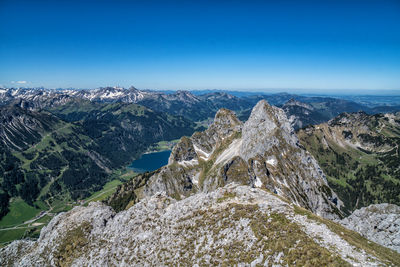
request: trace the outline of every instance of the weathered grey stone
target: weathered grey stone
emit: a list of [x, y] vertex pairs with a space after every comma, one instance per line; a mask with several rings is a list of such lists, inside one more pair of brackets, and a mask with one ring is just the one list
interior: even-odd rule
[[283, 110], [270, 105], [263, 99], [254, 107], [248, 120], [244, 125], [238, 120], [232, 111], [222, 109], [216, 114], [214, 122], [206, 131], [196, 133], [190, 138], [182, 138], [173, 150], [168, 165], [163, 167], [160, 172], [154, 175], [144, 187], [142, 197], [151, 195], [157, 192], [164, 192], [179, 199], [201, 191], [208, 192], [232, 182], [264, 188], [276, 193], [317, 214], [326, 218], [338, 218], [342, 215], [340, 210], [342, 203], [337, 196], [329, 187], [323, 172], [312, 155], [301, 147], [292, 127]]
[[[175, 266], [218, 265], [224, 264], [240, 266], [248, 266], [271, 263], [283, 265], [295, 263], [286, 256], [293, 250], [301, 250], [300, 255], [307, 257], [307, 246], [313, 249], [321, 258], [319, 262], [329, 261], [334, 258], [337, 266], [347, 262], [355, 266], [368, 266], [381, 264], [380, 260], [356, 246], [345, 241], [323, 223], [313, 220], [296, 212], [293, 205], [264, 190], [235, 184], [231, 184], [208, 193], [199, 193], [180, 201], [175, 200], [162, 193], [158, 193], [149, 198], [144, 199], [129, 209], [116, 214], [103, 204], [93, 203], [86, 207], [76, 207], [69, 212], [60, 214], [52, 220], [48, 226], [42, 230], [40, 237], [36, 242], [16, 241], [0, 250], [0, 266], [160, 266], [171, 265]], [[296, 242], [290, 242], [284, 248], [278, 245], [287, 238], [286, 236], [296, 234]], [[268, 224], [273, 224], [277, 232], [265, 234], [256, 229], [268, 229]], [[268, 249], [270, 241], [275, 245]]]
[[384, 203], [382, 204], [376, 204], [356, 210], [348, 217], [340, 221], [342, 225], [363, 235], [364, 237], [384, 246], [395, 250], [400, 253], [400, 206]]

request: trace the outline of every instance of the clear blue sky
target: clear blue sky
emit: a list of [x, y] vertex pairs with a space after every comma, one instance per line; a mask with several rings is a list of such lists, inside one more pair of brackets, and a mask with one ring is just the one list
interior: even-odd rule
[[354, 89], [400, 89], [400, 1], [337, 0], [305, 1], [126, 1], [119, 0], [43, 1], [0, 0], [0, 84], [6, 86], [32, 86], [92, 88], [109, 85], [134, 86], [139, 88], [162, 89], [249, 89], [254, 90], [267, 88]]

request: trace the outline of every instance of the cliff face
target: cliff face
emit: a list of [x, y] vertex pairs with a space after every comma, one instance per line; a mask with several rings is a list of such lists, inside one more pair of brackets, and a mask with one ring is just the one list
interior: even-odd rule
[[274, 194], [259, 188], [231, 184], [208, 193], [199, 193], [178, 202], [163, 193], [158, 193], [149, 198], [144, 199], [132, 207], [116, 214], [111, 208], [100, 203], [92, 203], [87, 207], [77, 207], [70, 211], [56, 216], [42, 231], [38, 241], [16, 241], [7, 247], [0, 250], [0, 266], [161, 266], [174, 265], [195, 266], [206, 265], [253, 266], [257, 264], [283, 266], [303, 265], [338, 266], [356, 266], [397, 265], [395, 252], [373, 244], [336, 224], [318, 217], [305, 210], [281, 199]]
[[209, 192], [232, 182], [270, 190], [317, 214], [327, 218], [337, 218], [341, 216], [340, 208], [341, 202], [327, 184], [324, 174], [312, 156], [300, 146], [297, 138], [283, 110], [269, 105], [266, 101], [262, 100], [253, 109], [248, 121], [244, 124], [238, 120], [232, 111], [222, 109], [216, 114], [214, 122], [206, 131], [196, 133], [189, 138], [182, 138], [172, 151], [168, 166], [163, 167], [148, 179], [144, 186], [135, 190], [136, 200], [162, 191], [178, 200], [199, 192]]

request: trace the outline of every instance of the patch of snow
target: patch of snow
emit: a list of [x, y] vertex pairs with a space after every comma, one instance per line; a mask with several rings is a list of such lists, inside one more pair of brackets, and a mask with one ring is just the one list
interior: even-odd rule
[[236, 156], [239, 156], [239, 153], [242, 142], [242, 139], [235, 139], [230, 145], [217, 159], [215, 165], [222, 163]]
[[202, 157], [203, 159], [208, 160], [209, 156], [210, 158], [211, 153], [206, 153], [206, 152], [202, 150], [194, 144], [193, 144], [195, 151], [201, 159]]
[[192, 166], [198, 164], [198, 160], [194, 159], [193, 159], [189, 161], [180, 161], [177, 163], [185, 167], [190, 166]]
[[18, 94], [19, 93], [19, 89], [15, 90], [13, 90], [11, 91], [11, 95], [14, 96]]
[[274, 166], [278, 163], [277, 162], [276, 159], [272, 158], [270, 160], [269, 158], [266, 162], [266, 163], [271, 165]]
[[100, 96], [101, 99], [108, 98], [115, 98], [120, 96], [123, 95], [123, 92], [119, 91], [120, 92], [108, 92]]
[[192, 183], [198, 185], [199, 181], [200, 172], [197, 173], [197, 174], [193, 176], [192, 181]]
[[263, 183], [261, 181], [258, 177], [256, 177], [255, 186], [260, 188], [261, 186], [262, 188]]

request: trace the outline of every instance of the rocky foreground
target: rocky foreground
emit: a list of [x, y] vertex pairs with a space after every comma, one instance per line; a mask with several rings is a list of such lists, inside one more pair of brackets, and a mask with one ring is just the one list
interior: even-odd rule
[[293, 266], [345, 266], [349, 265], [358, 266], [396, 265], [400, 263], [398, 254], [371, 242], [335, 223], [321, 218], [262, 189], [231, 184], [208, 193], [199, 193], [179, 201], [160, 193], [141, 201], [127, 210], [116, 214], [110, 207], [100, 203], [92, 203], [87, 207], [77, 207], [70, 211], [57, 216], [42, 231], [38, 241], [17, 241], [0, 251], [0, 266], [172, 266], [199, 266], [222, 265], [256, 266], [258, 264], [265, 266]]

